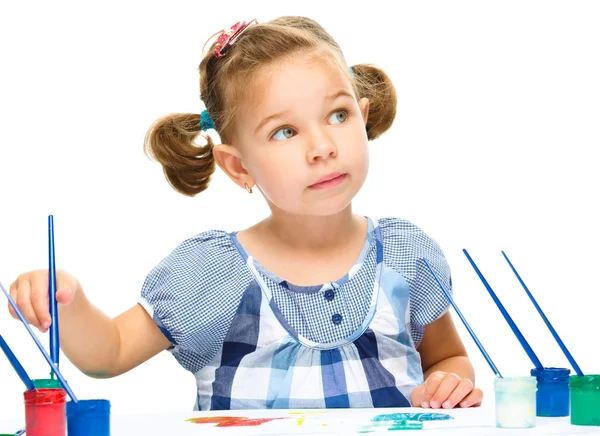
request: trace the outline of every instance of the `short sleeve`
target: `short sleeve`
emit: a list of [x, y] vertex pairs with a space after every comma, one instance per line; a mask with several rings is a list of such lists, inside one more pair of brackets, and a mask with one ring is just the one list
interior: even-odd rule
[[[414, 292], [410, 293], [413, 299], [411, 311], [411, 319], [413, 323], [420, 326], [424, 326], [436, 320], [448, 310], [449, 303], [442, 289], [436, 280], [436, 277], [448, 292], [452, 295], [452, 280], [449, 266], [443, 253], [437, 242], [423, 234], [424, 235], [420, 253], [416, 261], [416, 275], [414, 281]], [[425, 259], [435, 273], [435, 277], [426, 265]]]
[[182, 366], [194, 373], [208, 363], [220, 348], [227, 333], [244, 290], [250, 280], [241, 271], [244, 265], [243, 260], [238, 254], [228, 234], [222, 231], [212, 230], [200, 234], [183, 242], [149, 272], [142, 286], [140, 303], [153, 319], [163, 333], [173, 345], [170, 350]]
[[397, 271], [404, 275], [410, 287], [410, 319], [412, 336], [417, 346], [422, 338], [425, 326], [441, 317], [449, 309], [449, 303], [444, 293], [425, 263], [425, 258], [440, 281], [448, 292], [452, 295], [452, 282], [450, 269], [447, 261], [438, 243], [416, 225], [408, 221], [395, 218], [380, 219], [384, 241], [384, 259], [388, 258], [390, 265]]

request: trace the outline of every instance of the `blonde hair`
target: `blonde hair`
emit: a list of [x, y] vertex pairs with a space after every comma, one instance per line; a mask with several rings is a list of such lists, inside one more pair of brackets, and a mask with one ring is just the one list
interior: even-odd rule
[[[274, 62], [302, 52], [313, 52], [326, 56], [349, 77], [358, 98], [366, 97], [369, 101], [369, 112], [366, 128], [368, 140], [375, 139], [389, 129], [395, 119], [397, 98], [394, 86], [386, 73], [373, 65], [361, 64], [352, 66], [351, 76], [340, 47], [321, 25], [311, 19], [303, 17], [285, 16], [265, 23], [253, 24], [246, 29], [232, 46], [228, 48], [224, 57], [219, 59], [213, 55], [217, 42], [214, 34], [205, 46], [209, 45], [199, 66], [200, 78], [200, 96], [223, 143], [228, 143], [236, 109], [236, 102], [241, 101], [256, 71]], [[200, 129], [200, 115], [176, 113], [162, 117], [153, 123], [146, 135], [144, 145], [146, 154], [160, 163], [167, 179], [173, 188], [184, 195], [193, 196], [205, 190], [215, 169], [215, 162], [212, 150], [215, 145], [211, 137]], [[198, 146], [195, 141], [199, 135], [205, 139], [206, 145]]]

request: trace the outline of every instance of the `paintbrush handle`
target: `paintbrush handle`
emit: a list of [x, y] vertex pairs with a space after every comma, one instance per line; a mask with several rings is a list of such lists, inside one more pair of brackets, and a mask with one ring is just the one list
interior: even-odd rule
[[78, 401], [67, 382], [58, 369], [52, 360], [29, 325], [27, 321], [18, 307], [10, 295], [0, 281], [0, 288], [4, 293], [12, 307], [15, 312], [27, 330], [48, 363], [50, 367], [54, 372], [67, 393], [74, 402]]
[[0, 347], [15, 370], [20, 378], [23, 382], [28, 390], [33, 390], [35, 389], [34, 385], [32, 381], [29, 377], [25, 370], [1, 335], [0, 336]]
[[465, 248], [463, 251], [470, 263], [482, 282], [502, 314], [525, 351], [532, 362], [537, 369], [544, 369], [540, 361], [506, 310], [477, 266]]
[[503, 250], [502, 254], [520, 283], [543, 320], [561, 349], [577, 374], [577, 375], [582, 376], [584, 375], [580, 368], [552, 325], [531, 293], [519, 274]]
[[450, 303], [451, 304], [471, 336], [491, 368], [494, 373], [497, 377], [502, 378], [502, 376], [497, 368], [470, 326], [461, 312], [457, 306], [452, 296], [446, 289], [437, 276], [427, 260], [423, 259], [426, 265], [441, 289]]
[[51, 318], [51, 324], [49, 333], [50, 343], [50, 355], [52, 360], [57, 367], [59, 364], [59, 349], [60, 351], [59, 341], [58, 310], [56, 296], [56, 276], [55, 255], [54, 232], [54, 225], [53, 216], [49, 214], [48, 221], [49, 273], [49, 310]]

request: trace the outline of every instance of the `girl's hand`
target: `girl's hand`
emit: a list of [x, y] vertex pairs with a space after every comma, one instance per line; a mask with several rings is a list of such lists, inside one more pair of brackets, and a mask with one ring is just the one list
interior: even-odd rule
[[472, 380], [461, 378], [453, 373], [448, 373], [441, 371], [435, 371], [428, 377], [424, 383], [413, 390], [411, 394], [411, 402], [414, 407], [431, 408], [435, 409], [440, 408], [449, 409], [458, 406], [462, 408], [477, 406], [481, 404], [483, 393], [480, 388], [474, 388]]
[[[47, 269], [33, 271], [20, 275], [10, 287], [10, 294], [13, 299], [27, 321], [42, 332], [46, 332], [50, 326], [51, 320], [49, 309], [49, 273]], [[80, 289], [79, 283], [75, 277], [65, 271], [57, 270], [56, 275], [56, 298], [58, 303], [64, 305], [69, 304], [73, 300], [76, 291]], [[9, 302], [9, 312], [13, 318], [19, 319], [12, 307]]]

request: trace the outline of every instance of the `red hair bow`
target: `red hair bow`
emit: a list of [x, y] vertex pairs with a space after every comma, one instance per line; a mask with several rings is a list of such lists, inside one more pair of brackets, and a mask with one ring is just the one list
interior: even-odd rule
[[243, 32], [247, 27], [256, 22], [256, 18], [247, 23], [245, 22], [239, 22], [235, 24], [228, 30], [224, 31], [219, 35], [217, 44], [215, 49], [214, 54], [216, 58], [221, 58], [225, 55], [222, 51], [234, 44], [237, 39]]

